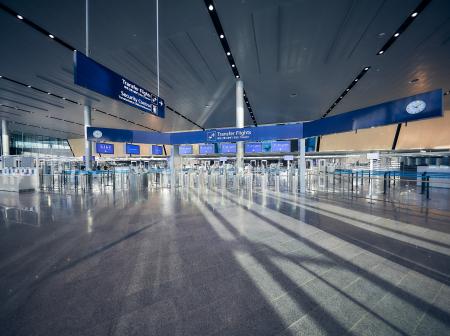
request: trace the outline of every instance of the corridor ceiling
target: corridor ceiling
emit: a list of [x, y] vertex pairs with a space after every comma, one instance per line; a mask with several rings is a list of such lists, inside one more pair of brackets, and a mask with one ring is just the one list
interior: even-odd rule
[[[438, 88], [450, 91], [450, 0], [432, 0], [381, 56], [378, 52], [423, 1], [416, 0], [216, 0], [211, 3], [219, 19], [258, 124], [279, 123], [318, 119], [326, 112], [365, 67], [370, 67], [328, 115], [333, 115], [378, 103]], [[208, 9], [208, 2], [201, 0], [161, 0], [159, 4], [160, 42], [160, 94], [169, 106], [188, 119], [166, 109], [166, 119], [155, 117], [73, 84], [73, 60], [72, 51], [0, 8], [0, 104], [0, 118], [9, 120], [11, 129], [63, 138], [81, 137], [83, 133], [83, 103], [93, 106], [93, 126], [168, 131], [199, 129], [194, 123], [206, 128], [235, 126], [235, 78]], [[90, 0], [90, 57], [152, 92], [156, 92], [156, 14], [154, 0]], [[2, 4], [78, 50], [85, 52], [85, 0], [79, 0], [0, 0]], [[250, 114], [245, 110], [245, 125], [253, 125]], [[445, 98], [446, 107], [450, 102], [448, 94]]]

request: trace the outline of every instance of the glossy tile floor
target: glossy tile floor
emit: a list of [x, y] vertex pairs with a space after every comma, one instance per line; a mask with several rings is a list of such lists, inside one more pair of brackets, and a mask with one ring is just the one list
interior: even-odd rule
[[359, 200], [305, 197], [268, 190], [239, 191], [182, 189], [175, 192], [166, 190], [110, 192], [75, 195], [40, 193], [26, 194], [0, 193], [0, 335], [333, 335], [450, 335], [450, 218], [448, 212], [418, 208], [402, 208]]

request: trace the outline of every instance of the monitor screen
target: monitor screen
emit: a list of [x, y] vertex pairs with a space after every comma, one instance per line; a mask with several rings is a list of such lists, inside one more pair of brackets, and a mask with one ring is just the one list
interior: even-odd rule
[[237, 147], [236, 143], [220, 143], [219, 147], [220, 153], [224, 154], [231, 153], [233, 154], [237, 152]]
[[271, 145], [271, 152], [291, 152], [291, 142], [289, 141], [273, 141]]
[[245, 144], [245, 153], [258, 153], [262, 152], [263, 148], [262, 147], [262, 143], [258, 142], [248, 142], [246, 143]]
[[157, 145], [152, 145], [152, 155], [163, 155], [163, 146]]
[[140, 147], [139, 145], [127, 144], [126, 143], [125, 152], [127, 154], [134, 154], [139, 155], [140, 153]]
[[114, 146], [113, 144], [103, 143], [96, 143], [96, 152], [99, 154], [114, 154]]
[[305, 152], [315, 152], [316, 150], [316, 141], [317, 137], [313, 137], [309, 138], [306, 138], [305, 141]]
[[200, 155], [209, 154], [214, 154], [215, 152], [215, 145], [213, 144], [200, 144], [199, 147], [199, 153]]
[[179, 148], [179, 154], [182, 155], [188, 155], [193, 154], [193, 149], [192, 145], [180, 145]]

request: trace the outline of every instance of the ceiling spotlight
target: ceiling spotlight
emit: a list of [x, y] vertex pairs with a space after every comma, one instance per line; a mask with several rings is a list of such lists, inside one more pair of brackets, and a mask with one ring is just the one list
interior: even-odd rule
[[347, 93], [350, 89], [348, 88], [346, 89]]
[[232, 53], [228, 51], [226, 54], [228, 55], [226, 56], [230, 56], [231, 54]]
[[22, 16], [18, 14], [17, 17], [18, 19], [23, 20], [23, 16]]
[[208, 7], [209, 10], [212, 11], [214, 10], [214, 7], [211, 3]]
[[29, 85], [26, 86], [29, 88], [31, 88], [31, 86]]
[[358, 78], [357, 78], [353, 81], [357, 82], [358, 80]]
[[66, 100], [66, 98], [64, 97], [61, 98], [64, 100]]
[[222, 39], [224, 38], [224, 35], [222, 34], [221, 33], [219, 37]]
[[394, 34], [394, 37], [397, 37], [401, 34], [397, 32], [397, 33]]
[[2, 78], [1, 74], [0, 77], [1, 78]]
[[410, 16], [414, 18], [415, 17], [418, 15], [418, 12], [415, 12]]
[[49, 92], [46, 93], [49, 95], [51, 95], [51, 93]]
[[237, 75], [236, 74], [236, 78], [239, 78], [241, 76]]
[[380, 55], [384, 53], [385, 52], [382, 50], [377, 53]]
[[52, 39], [54, 39], [54, 35], [50, 34], [48, 36]]
[[369, 70], [369, 67], [365, 67], [364, 70], [367, 71]]
[[342, 99], [343, 97], [344, 96], [340, 96], [339, 99]]
[[230, 65], [234, 68], [235, 66], [235, 64]]

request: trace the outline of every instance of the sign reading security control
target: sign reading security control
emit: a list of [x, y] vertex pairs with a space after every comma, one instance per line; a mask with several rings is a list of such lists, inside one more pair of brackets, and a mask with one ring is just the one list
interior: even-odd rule
[[122, 102], [145, 112], [150, 113], [159, 117], [164, 118], [165, 114], [165, 104], [163, 99], [140, 87], [132, 82], [77, 51], [74, 51], [74, 83], [103, 95]]

